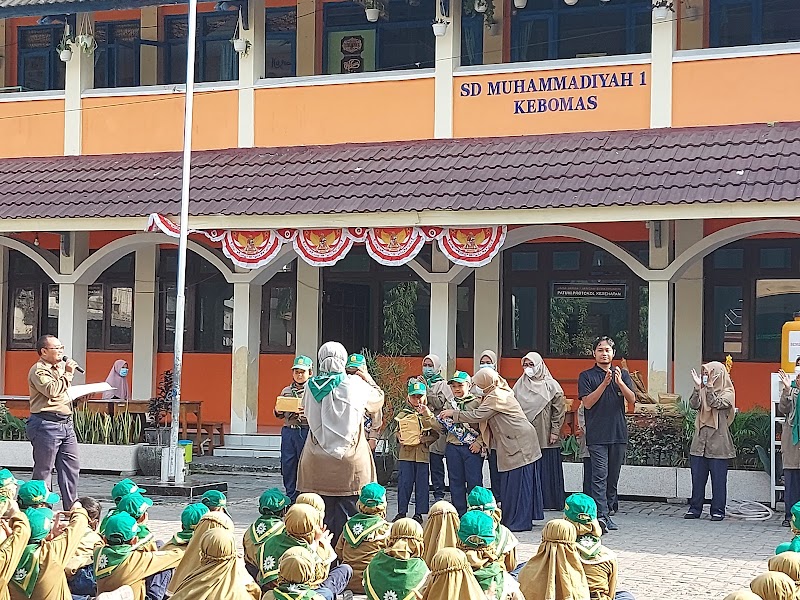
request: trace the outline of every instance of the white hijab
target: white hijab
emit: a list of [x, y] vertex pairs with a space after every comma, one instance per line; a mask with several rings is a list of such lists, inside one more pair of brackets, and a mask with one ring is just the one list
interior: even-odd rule
[[522, 362], [528, 360], [533, 363], [534, 375], [530, 377], [524, 374], [519, 378], [514, 387], [514, 393], [530, 422], [532, 422], [557, 395], [564, 393], [560, 385], [553, 377], [545, 364], [541, 355], [535, 352], [530, 352], [523, 357]]
[[[302, 402], [311, 433], [324, 451], [340, 460], [355, 442], [361, 430], [367, 405], [373, 392], [369, 385], [357, 375], [347, 375], [344, 380], [318, 403], [306, 385]], [[348, 354], [343, 345], [337, 342], [327, 342], [318, 351], [319, 372], [333, 374], [344, 373]]]

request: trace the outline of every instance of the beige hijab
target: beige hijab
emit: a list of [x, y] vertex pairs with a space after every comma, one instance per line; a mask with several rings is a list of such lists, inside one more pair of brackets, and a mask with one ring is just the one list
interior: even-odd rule
[[554, 379], [539, 353], [531, 352], [523, 357], [522, 362], [529, 360], [533, 365], [534, 373], [533, 377], [529, 377], [524, 373], [517, 381], [513, 389], [515, 396], [531, 423], [553, 399], [559, 395], [563, 395], [563, 390], [559, 383]]
[[[708, 373], [713, 397], [724, 396], [728, 398], [731, 406], [727, 410], [727, 424], [729, 425], [733, 422], [735, 415], [735, 390], [728, 371], [722, 363], [715, 361], [703, 365], [703, 370]], [[697, 418], [697, 429], [707, 426], [716, 430], [719, 426], [719, 409], [712, 408], [710, 404], [709, 389], [702, 385], [699, 391], [700, 406]]]
[[521, 412], [521, 408], [506, 380], [501, 377], [497, 372], [492, 369], [480, 369], [473, 377], [473, 383], [479, 387], [483, 392], [483, 396], [481, 405], [487, 405], [496, 412], [511, 414]]
[[302, 504], [312, 506], [319, 514], [319, 521], [320, 525], [323, 523], [325, 514], [325, 504], [322, 497], [315, 493], [300, 493], [296, 499], [295, 504]]
[[431, 570], [421, 600], [474, 600], [486, 597], [483, 592], [473, 574], [465, 554], [456, 548], [447, 547], [440, 550], [436, 553], [429, 564]]
[[519, 585], [526, 600], [590, 600], [590, 593], [588, 584], [576, 545], [577, 532], [573, 524], [563, 519], [556, 519], [548, 522], [542, 530], [542, 541], [536, 554], [528, 562], [519, 574]]
[[776, 572], [781, 572], [789, 576], [795, 583], [800, 582], [800, 553], [788, 551], [771, 557], [768, 562], [768, 570]]
[[446, 501], [438, 501], [431, 508], [428, 514], [428, 519], [424, 526], [424, 550], [423, 557], [427, 565], [432, 569], [432, 560], [441, 548], [456, 548], [458, 540], [457, 534], [460, 524], [458, 513], [454, 506]]
[[291, 536], [299, 540], [302, 540], [309, 544], [314, 543], [315, 533], [315, 529], [319, 526], [318, 519], [319, 512], [311, 506], [304, 504], [295, 504], [290, 507], [285, 516], [284, 520], [286, 533]]
[[783, 573], [773, 571], [760, 575], [751, 581], [750, 587], [752, 591], [764, 600], [794, 600], [797, 590], [795, 582], [787, 575]]
[[245, 582], [239, 579], [237, 571], [237, 562], [236, 543], [233, 533], [223, 528], [214, 528], [205, 532], [200, 539], [200, 561], [198, 567], [186, 577], [176, 590], [172, 600], [193, 600], [199, 598], [206, 600], [253, 600], [245, 586]]
[[303, 584], [307, 585], [314, 580], [315, 574], [315, 559], [309, 550], [301, 546], [297, 546], [289, 549], [283, 554], [279, 561], [279, 569], [278, 584]]
[[418, 522], [408, 518], [402, 518], [392, 524], [389, 535], [387, 546], [384, 551], [385, 555], [398, 559], [405, 560], [422, 557], [424, 545], [424, 541], [423, 528]]
[[754, 593], [749, 589], [741, 589], [730, 594], [726, 596], [724, 600], [763, 600], [762, 598]]
[[233, 534], [235, 527], [233, 521], [223, 512], [212, 511], [207, 513], [201, 518], [196, 527], [191, 539], [187, 545], [184, 555], [169, 583], [168, 590], [172, 595], [188, 577], [199, 569], [202, 559], [202, 555], [200, 546], [202, 538], [207, 531], [215, 529], [223, 529]]

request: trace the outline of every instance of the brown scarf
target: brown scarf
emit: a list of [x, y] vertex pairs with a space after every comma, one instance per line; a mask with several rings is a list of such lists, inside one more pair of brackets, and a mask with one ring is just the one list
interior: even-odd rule
[[719, 417], [720, 409], [712, 408], [711, 403], [714, 398], [724, 396], [730, 400], [730, 408], [721, 410], [727, 411], [727, 425], [731, 424], [735, 416], [735, 392], [732, 381], [725, 366], [721, 363], [715, 361], [703, 365], [703, 372], [708, 373], [709, 381], [709, 386], [701, 386], [699, 392], [700, 406], [697, 418], [697, 428], [708, 427], [715, 429], [719, 428]]
[[456, 548], [458, 540], [457, 534], [460, 524], [457, 511], [453, 505], [446, 501], [438, 501], [431, 508], [428, 514], [428, 519], [425, 524], [423, 533], [424, 547], [423, 557], [426, 563], [431, 568], [433, 558], [441, 548]]
[[425, 588], [422, 595], [422, 600], [476, 600], [484, 598], [484, 593], [474, 576], [464, 552], [455, 548], [446, 547], [438, 551], [432, 559], [430, 565], [431, 571]]

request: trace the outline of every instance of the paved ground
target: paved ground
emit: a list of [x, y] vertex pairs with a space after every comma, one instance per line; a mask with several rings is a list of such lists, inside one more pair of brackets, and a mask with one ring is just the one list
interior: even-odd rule
[[[622, 529], [606, 536], [603, 542], [617, 553], [620, 565], [620, 587], [630, 590], [638, 600], [677, 600], [722, 599], [731, 591], [747, 585], [753, 577], [766, 570], [766, 561], [772, 555], [777, 544], [789, 538], [789, 530], [780, 526], [782, 518], [776, 514], [769, 522], [751, 522], [729, 519], [720, 523], [712, 523], [707, 516], [697, 521], [683, 520], [684, 506], [652, 502], [621, 502], [621, 513], [615, 519]], [[281, 485], [280, 476], [272, 473], [193, 474], [194, 481], [227, 481], [229, 488], [229, 509], [240, 535], [257, 516], [257, 498], [263, 489]], [[179, 516], [185, 501], [174, 498], [153, 498], [156, 502], [150, 511], [153, 530], [159, 539], [168, 539], [179, 527]], [[110, 488], [120, 478], [115, 476], [87, 475], [81, 477], [80, 493], [93, 496], [110, 505]], [[532, 532], [518, 535], [522, 543], [521, 557], [524, 561], [534, 553], [540, 538], [540, 525]], [[396, 506], [395, 489], [390, 489], [390, 519]], [[548, 519], [558, 517], [558, 513], [546, 513]]]

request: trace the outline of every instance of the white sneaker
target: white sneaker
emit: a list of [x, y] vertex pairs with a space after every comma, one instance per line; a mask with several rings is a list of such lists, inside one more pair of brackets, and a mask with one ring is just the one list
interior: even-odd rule
[[99, 594], [96, 598], [96, 600], [134, 600], [134, 595], [131, 586], [126, 585], [112, 591]]

